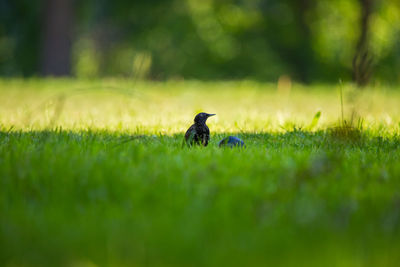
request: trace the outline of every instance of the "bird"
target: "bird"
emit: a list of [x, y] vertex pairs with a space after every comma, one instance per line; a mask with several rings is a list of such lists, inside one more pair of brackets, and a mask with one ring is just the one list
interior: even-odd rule
[[186, 144], [190, 146], [193, 145], [200, 145], [207, 146], [209, 141], [210, 132], [208, 127], [206, 124], [207, 119], [212, 116], [217, 115], [215, 114], [211, 114], [203, 112], [197, 114], [194, 119], [194, 124], [189, 127], [185, 134], [185, 138]]
[[228, 147], [232, 148], [237, 146], [238, 147], [243, 147], [245, 146], [243, 140], [235, 136], [229, 136], [223, 139], [219, 142], [219, 147]]

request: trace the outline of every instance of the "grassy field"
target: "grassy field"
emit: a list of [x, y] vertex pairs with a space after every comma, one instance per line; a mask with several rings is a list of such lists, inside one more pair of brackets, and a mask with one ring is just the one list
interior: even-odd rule
[[[400, 262], [400, 106], [400, 90], [378, 86], [360, 91], [343, 84], [343, 118], [338, 86], [312, 86], [264, 84], [252, 82], [183, 82], [147, 83], [118, 80], [77, 81], [71, 80], [0, 80], [0, 266], [7, 266], [334, 266], [398, 266]], [[208, 147], [182, 148], [183, 133], [192, 123], [194, 115], [201, 111], [218, 114], [208, 120], [212, 138]], [[245, 141], [246, 149], [219, 149], [217, 141], [229, 135], [237, 135]], [[318, 110], [322, 113], [319, 120], [313, 119]]]

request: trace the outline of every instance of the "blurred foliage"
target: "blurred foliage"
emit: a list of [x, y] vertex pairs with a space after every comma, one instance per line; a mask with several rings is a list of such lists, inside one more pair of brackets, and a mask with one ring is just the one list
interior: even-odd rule
[[[124, 0], [106, 1], [83, 0], [75, 2], [75, 18], [72, 73], [79, 77], [120, 76], [161, 80], [170, 79], [251, 79], [275, 81], [283, 74], [302, 82], [337, 82], [339, 78], [351, 79], [351, 64], [359, 32], [360, 7], [359, 1], [351, 0], [318, 1], [314, 0], [206, 0], [202, 1], [188, 0], [164, 0], [132, 1]], [[43, 5], [40, 1], [14, 0], [2, 0], [0, 4], [0, 76], [26, 76], [39, 75]], [[400, 36], [400, 4], [396, 1], [375, 0], [370, 23], [370, 46], [374, 61], [374, 78], [378, 81], [400, 82]]]

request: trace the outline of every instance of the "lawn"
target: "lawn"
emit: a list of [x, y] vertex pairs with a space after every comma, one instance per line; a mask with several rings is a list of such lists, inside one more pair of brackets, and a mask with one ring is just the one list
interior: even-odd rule
[[[316, 266], [398, 266], [400, 259], [400, 124], [400, 88], [378, 86], [360, 90], [348, 85], [324, 85], [306, 86], [286, 84], [281, 85], [250, 82], [200, 82], [190, 81], [152, 82], [136, 82], [128, 80], [95, 80], [91, 81], [30, 79], [26, 80], [0, 80], [0, 266]], [[182, 147], [183, 134], [192, 122], [195, 114], [202, 111], [218, 114], [208, 120], [211, 137], [209, 147]], [[224, 149], [218, 148], [218, 141], [229, 135], [239, 136], [246, 144], [245, 148]], [[343, 110], [341, 106], [340, 90], [343, 96]], [[319, 110], [321, 118], [314, 118]]]

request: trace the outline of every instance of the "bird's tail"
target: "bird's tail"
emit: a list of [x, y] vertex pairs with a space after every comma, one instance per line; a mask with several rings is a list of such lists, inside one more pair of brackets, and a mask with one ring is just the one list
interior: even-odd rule
[[195, 134], [193, 131], [187, 138], [185, 136], [183, 139], [182, 144], [182, 148], [188, 146], [186, 147], [190, 147], [192, 146]]

